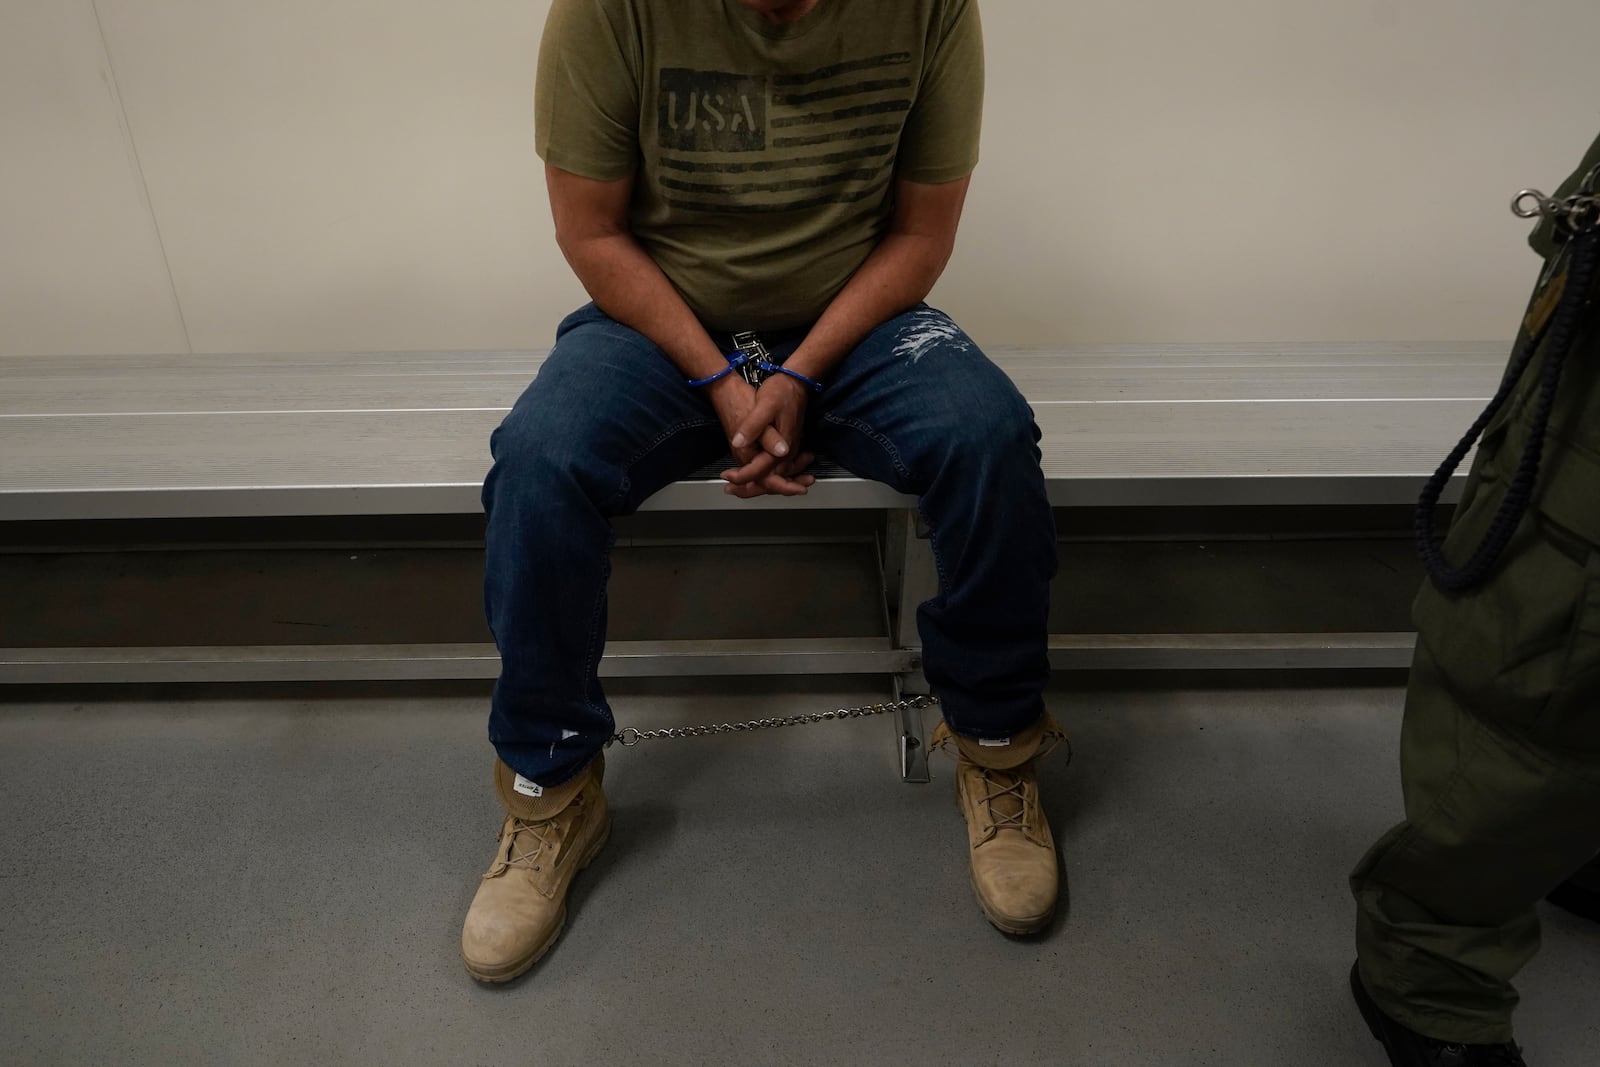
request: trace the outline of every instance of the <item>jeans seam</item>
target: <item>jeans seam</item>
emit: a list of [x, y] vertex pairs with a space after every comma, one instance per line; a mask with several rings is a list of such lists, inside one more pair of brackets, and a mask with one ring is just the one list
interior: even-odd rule
[[930, 547], [939, 583], [939, 594], [944, 593], [949, 587], [948, 576], [938, 546], [937, 536], [938, 528], [927, 515], [919, 500], [917, 511], [928, 530]]
[[[604, 570], [598, 594], [592, 607], [588, 627], [588, 644], [585, 655], [585, 683], [587, 687], [589, 674], [598, 674], [599, 661], [603, 651], [603, 636], [600, 632], [600, 619], [608, 594], [609, 579], [611, 575], [611, 553], [614, 549], [616, 537], [614, 529], [608, 524], [608, 531]], [[595, 712], [602, 714], [609, 723], [608, 733], [615, 731], [615, 718], [609, 707], [602, 703], [598, 705], [591, 701], [584, 701]]]
[[[584, 658], [585, 677], [598, 672], [600, 658], [603, 653], [603, 635], [600, 631], [599, 619], [607, 598], [611, 566], [611, 556], [615, 546], [615, 530], [608, 522], [608, 536], [605, 554], [605, 571], [599, 592], [590, 613], [588, 628], [588, 642]], [[648, 454], [679, 433], [716, 424], [714, 419], [697, 418], [678, 422], [661, 431], [658, 435], [640, 448], [622, 465], [623, 475], [616, 491], [602, 506], [602, 514], [625, 500], [631, 486], [631, 469]], [[585, 705], [604, 716], [610, 724], [610, 731], [615, 731], [615, 717], [608, 706], [584, 699]]]
[[[585, 676], [598, 673], [599, 661], [603, 652], [603, 635], [600, 631], [599, 619], [608, 594], [609, 579], [611, 574], [611, 557], [615, 547], [615, 531], [608, 521], [608, 534], [605, 555], [605, 571], [600, 590], [591, 610], [588, 629], [588, 644], [585, 655]], [[623, 476], [615, 493], [607, 502], [606, 511], [625, 500], [631, 485], [631, 470], [641, 460], [674, 436], [689, 430], [702, 428], [716, 424], [716, 420], [702, 417], [677, 422], [666, 428], [628, 458], [622, 466]], [[603, 714], [609, 723], [611, 732], [615, 730], [615, 718], [609, 707], [586, 700], [586, 704], [593, 710]]]
[[676, 435], [691, 430], [717, 425], [717, 419], [699, 418], [682, 420], [669, 426], [627, 458], [622, 465], [623, 477], [615, 493], [605, 503], [606, 511], [625, 499], [631, 486], [631, 471], [634, 466], [656, 449]]
[[862, 434], [880, 446], [899, 475], [909, 481], [913, 475], [904, 465], [897, 450], [888, 437], [860, 419], [853, 417], [842, 417], [832, 413], [823, 415], [824, 420], [836, 426], [848, 427]]
[[641, 447], [624, 462], [624, 470], [630, 469], [651, 452], [677, 434], [690, 430], [716, 425], [718, 420], [711, 418], [701, 417], [678, 422], [661, 431], [656, 437]]

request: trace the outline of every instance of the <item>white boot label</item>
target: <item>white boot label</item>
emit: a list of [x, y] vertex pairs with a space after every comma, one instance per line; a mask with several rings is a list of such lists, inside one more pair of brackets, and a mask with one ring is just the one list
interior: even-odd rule
[[1008, 747], [1010, 743], [1010, 737], [998, 739], [979, 739], [978, 744], [982, 747]]
[[535, 798], [541, 797], [544, 791], [542, 787], [519, 774], [514, 779], [514, 791], [520, 794]]

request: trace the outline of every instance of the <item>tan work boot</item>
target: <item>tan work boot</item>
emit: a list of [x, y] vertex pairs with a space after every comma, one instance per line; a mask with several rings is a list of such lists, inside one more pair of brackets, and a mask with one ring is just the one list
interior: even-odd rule
[[578, 775], [562, 785], [542, 790], [497, 759], [494, 776], [497, 793], [507, 812], [494, 861], [484, 875], [465, 920], [462, 936], [462, 956], [469, 975], [482, 982], [505, 982], [522, 974], [547, 952], [565, 926], [567, 892], [575, 874], [589, 864], [609, 839], [610, 816], [602, 785], [605, 764], [601, 755]]
[[1059, 865], [1051, 832], [1041, 807], [1035, 768], [1036, 759], [1065, 741], [1065, 734], [1047, 714], [1034, 726], [1002, 743], [980, 741], [955, 734], [941, 721], [931, 740], [933, 747], [956, 750], [956, 788], [958, 803], [967, 822], [972, 888], [985, 915], [996, 928], [1015, 936], [1043, 930], [1053, 916], [1059, 892]]

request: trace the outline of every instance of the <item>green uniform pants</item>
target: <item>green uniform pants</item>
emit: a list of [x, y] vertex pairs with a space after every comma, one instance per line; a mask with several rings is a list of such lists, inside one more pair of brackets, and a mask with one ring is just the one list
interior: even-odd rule
[[[1539, 948], [1536, 902], [1600, 853], [1600, 316], [1592, 305], [1587, 325], [1569, 358], [1533, 504], [1489, 580], [1463, 595], [1446, 595], [1427, 584], [1414, 605], [1419, 639], [1407, 695], [1400, 752], [1406, 820], [1380, 839], [1353, 873], [1361, 977], [1380, 1008], [1423, 1036], [1461, 1043], [1507, 1042], [1517, 997], [1511, 980]], [[1529, 434], [1528, 411], [1542, 353], [1512, 403], [1487, 431], [1445, 546], [1447, 558], [1458, 563], [1481, 541]]]
[[1375, 844], [1351, 878], [1358, 905], [1358, 950], [1364, 983], [1384, 1012], [1420, 1033], [1443, 1040], [1477, 1044], [1508, 1041], [1517, 995], [1510, 981], [1539, 948], [1539, 926], [1533, 905], [1600, 851], [1600, 551], [1589, 545], [1585, 559], [1569, 554], [1529, 519], [1509, 550], [1506, 572], [1515, 577], [1459, 605], [1429, 607], [1407, 697], [1401, 755], [1406, 820]]

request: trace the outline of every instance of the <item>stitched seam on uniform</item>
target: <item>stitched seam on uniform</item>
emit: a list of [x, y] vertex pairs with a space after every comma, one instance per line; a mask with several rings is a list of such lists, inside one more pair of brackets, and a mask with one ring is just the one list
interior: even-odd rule
[[[1443, 810], [1468, 776], [1468, 768], [1481, 757], [1486, 740], [1487, 726], [1474, 715], [1467, 713], [1473, 733], [1473, 740], [1466, 755], [1462, 758], [1429, 807], [1420, 818], [1411, 821], [1407, 830], [1374, 867], [1367, 877], [1372, 880], [1382, 882], [1381, 873], [1386, 860], [1412, 850], [1421, 833], [1421, 828]], [[1394, 991], [1404, 997], [1413, 991], [1413, 984], [1404, 980], [1402, 975], [1402, 981], [1396, 982]]]
[[1544, 725], [1559, 692], [1573, 676], [1581, 639], [1584, 634], [1584, 626], [1591, 610], [1600, 610], [1600, 548], [1592, 549], [1584, 570], [1584, 592], [1576, 605], [1560, 669], [1555, 686], [1535, 720], [1537, 727]]
[[912, 477], [911, 473], [904, 465], [896, 448], [888, 438], [865, 422], [853, 417], [841, 417], [830, 413], [823, 416], [824, 420], [836, 426], [847, 427], [855, 430], [871, 440], [882, 448], [899, 475], [909, 481]]
[[1587, 779], [1591, 774], [1585, 770], [1559, 761], [1550, 754], [1561, 749], [1561, 742], [1535, 739], [1523, 728], [1500, 728], [1492, 724], [1484, 724], [1484, 728], [1492, 733], [1501, 744], [1515, 749], [1525, 758], [1537, 762], [1544, 771], [1568, 777]]
[[[1478, 1028], [1471, 1037], [1454, 1041], [1437, 1038], [1429, 1038], [1447, 1044], [1501, 1044], [1512, 1038], [1504, 1036], [1509, 1026], [1498, 1026], [1492, 1029], [1488, 1026], [1478, 1023]], [[1412, 1017], [1435, 1019], [1452, 1026], [1461, 1024], [1464, 1020], [1461, 1015], [1448, 1012], [1432, 1006], [1407, 1003], [1404, 1008]], [[1403, 1025], [1408, 1025], [1406, 1020], [1390, 1016]], [[1387, 1012], [1380, 1003], [1380, 1010]], [[1372, 995], [1370, 987], [1367, 994]]]
[[1475, 715], [1467, 712], [1473, 732], [1473, 742], [1431, 804], [1421, 817], [1412, 821], [1411, 827], [1391, 852], [1397, 852], [1411, 847], [1422, 826], [1430, 821], [1444, 809], [1468, 775], [1469, 768], [1480, 758], [1487, 738], [1488, 726]]

